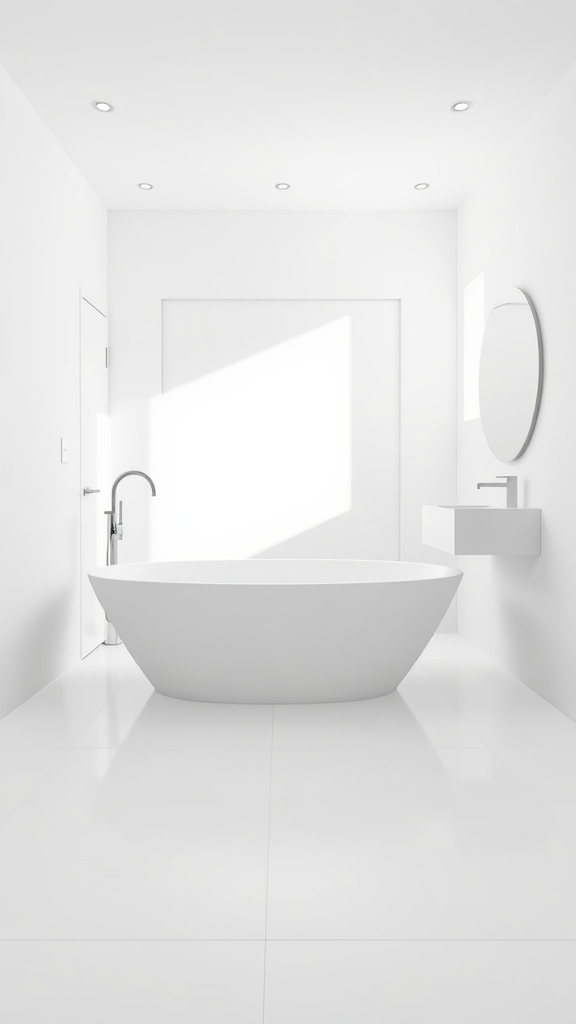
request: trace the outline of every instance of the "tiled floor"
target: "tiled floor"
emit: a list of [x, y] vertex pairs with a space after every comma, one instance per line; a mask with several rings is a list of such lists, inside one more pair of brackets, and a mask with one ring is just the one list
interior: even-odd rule
[[378, 700], [338, 705], [268, 706], [197, 705], [156, 695], [123, 648], [101, 648], [77, 670], [60, 678], [0, 723], [0, 1021], [4, 1024], [530, 1024], [575, 1024], [576, 1008], [576, 725], [454, 635], [438, 635], [397, 693]]

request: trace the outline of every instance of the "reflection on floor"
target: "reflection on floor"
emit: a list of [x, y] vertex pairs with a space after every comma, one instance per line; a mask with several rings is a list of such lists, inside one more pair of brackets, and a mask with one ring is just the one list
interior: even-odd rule
[[0, 1020], [5, 1024], [165, 1024], [194, 1021], [203, 1024], [557, 1024], [573, 1022], [576, 1003], [576, 725], [454, 635], [438, 635], [395, 695], [353, 704], [294, 706], [198, 705], [157, 695], [123, 648], [101, 648], [78, 669], [60, 678], [0, 722], [0, 901]]

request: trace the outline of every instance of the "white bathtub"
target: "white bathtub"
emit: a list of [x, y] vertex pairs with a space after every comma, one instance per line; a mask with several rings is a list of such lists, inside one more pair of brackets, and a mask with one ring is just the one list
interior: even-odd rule
[[255, 560], [128, 564], [100, 569], [90, 575], [92, 586], [125, 645], [156, 690], [168, 696], [200, 701], [236, 703], [289, 703], [347, 701], [376, 697], [394, 691], [433, 635], [456, 592], [463, 573], [459, 570], [429, 564], [359, 560]]

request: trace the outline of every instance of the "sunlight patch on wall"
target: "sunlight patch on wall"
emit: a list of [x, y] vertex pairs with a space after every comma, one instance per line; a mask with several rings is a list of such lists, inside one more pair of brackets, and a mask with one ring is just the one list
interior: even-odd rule
[[153, 560], [228, 558], [247, 558], [348, 511], [351, 506], [351, 317], [344, 316], [156, 396], [151, 403], [150, 427], [151, 471], [159, 492], [151, 507], [151, 556]]

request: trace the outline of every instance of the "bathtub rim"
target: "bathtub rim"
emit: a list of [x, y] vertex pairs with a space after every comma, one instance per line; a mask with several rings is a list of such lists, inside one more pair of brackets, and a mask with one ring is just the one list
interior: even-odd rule
[[[103, 566], [89, 572], [88, 578], [120, 583], [159, 584], [182, 587], [198, 586], [221, 587], [296, 587], [355, 586], [411, 584], [426, 584], [463, 576], [463, 570], [458, 567], [410, 560], [388, 559], [298, 558], [250, 558], [246, 559], [196, 559], [123, 563], [113, 566]], [[422, 574], [398, 579], [307, 579], [286, 580], [279, 579], [229, 580], [149, 578], [129, 574], [153, 566], [211, 565], [220, 563], [235, 564], [244, 562], [278, 564], [296, 563], [314, 565], [329, 563], [334, 564], [386, 565], [417, 567], [422, 569]], [[443, 571], [430, 575], [425, 572], [433, 569]]]

